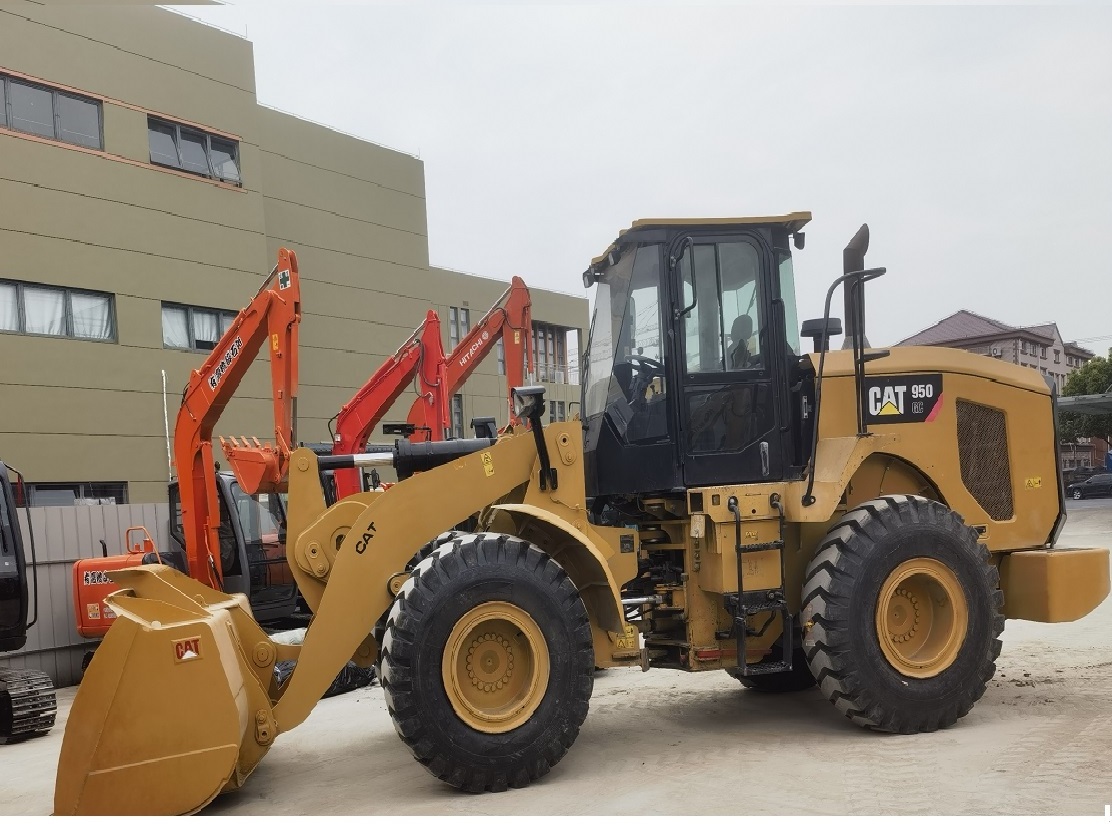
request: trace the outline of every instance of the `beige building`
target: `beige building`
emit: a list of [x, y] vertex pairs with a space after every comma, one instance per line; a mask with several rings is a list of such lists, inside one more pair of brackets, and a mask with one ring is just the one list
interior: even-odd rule
[[[0, 453], [35, 485], [35, 503], [69, 503], [76, 497], [135, 502], [165, 501], [168, 471], [162, 395], [165, 371], [171, 434], [182, 388], [231, 317], [251, 299], [282, 245], [296, 250], [303, 277], [298, 439], [325, 442], [328, 421], [384, 359], [393, 353], [431, 307], [440, 313], [446, 343], [480, 318], [508, 284], [429, 266], [423, 162], [415, 158], [257, 104], [251, 42], [162, 9], [139, 6], [53, 6], [15, 1], [0, 10], [0, 379], [3, 395]], [[567, 367], [588, 321], [586, 299], [533, 289], [533, 314], [552, 417], [572, 415], [580, 398], [574, 370]], [[217, 434], [271, 434], [269, 373], [264, 354], [248, 375], [217, 427]], [[463, 434], [473, 416], [508, 417], [498, 359], [488, 357], [453, 404], [455, 434]], [[411, 398], [403, 397], [385, 420], [404, 420]]]

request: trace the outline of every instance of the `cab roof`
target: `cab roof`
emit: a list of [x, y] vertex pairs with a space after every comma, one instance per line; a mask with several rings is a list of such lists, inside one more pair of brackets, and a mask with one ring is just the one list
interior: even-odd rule
[[629, 228], [620, 231], [617, 239], [601, 254], [590, 261], [592, 266], [602, 263], [611, 252], [616, 250], [625, 235], [633, 231], [644, 228], [688, 227], [697, 226], [744, 226], [773, 224], [782, 226], [790, 232], [797, 232], [810, 221], [812, 216], [809, 211], [797, 211], [785, 215], [740, 217], [696, 218], [652, 218], [635, 220]]

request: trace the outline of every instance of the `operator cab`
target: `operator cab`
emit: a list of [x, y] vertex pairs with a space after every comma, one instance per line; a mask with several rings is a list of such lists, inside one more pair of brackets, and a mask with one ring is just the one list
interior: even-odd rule
[[665, 493], [697, 486], [773, 481], [800, 477], [805, 460], [804, 434], [788, 410], [800, 408], [802, 373], [790, 241], [810, 219], [810, 213], [798, 212], [786, 216], [696, 220], [638, 220], [584, 272], [584, 285], [597, 285], [590, 341], [585, 359], [582, 401], [588, 497]]
[[[286, 560], [285, 508], [284, 493], [262, 493], [252, 496], [245, 494], [232, 472], [218, 472], [216, 476], [220, 518], [219, 535], [223, 589], [227, 592], [239, 592], [247, 595], [255, 618], [264, 623], [287, 618], [293, 614], [298, 591]], [[181, 499], [178, 485], [175, 481], [169, 488], [171, 514], [170, 533], [173, 545], [169, 558], [180, 557], [181, 569], [185, 571], [184, 535], [182, 521]]]

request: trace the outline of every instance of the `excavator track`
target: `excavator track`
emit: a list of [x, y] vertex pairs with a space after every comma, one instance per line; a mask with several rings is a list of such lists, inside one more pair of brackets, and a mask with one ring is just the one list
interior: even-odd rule
[[57, 712], [57, 701], [54, 684], [46, 673], [35, 670], [0, 669], [0, 743], [9, 744], [47, 733], [54, 725]]

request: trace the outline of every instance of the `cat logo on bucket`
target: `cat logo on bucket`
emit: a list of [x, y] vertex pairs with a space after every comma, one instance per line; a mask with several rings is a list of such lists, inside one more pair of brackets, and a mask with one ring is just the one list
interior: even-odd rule
[[175, 661], [182, 662], [201, 658], [200, 645], [200, 637], [192, 637], [194, 638], [181, 639], [174, 642]]
[[866, 406], [866, 422], [872, 424], [918, 423], [933, 421], [942, 407], [942, 376], [938, 374], [925, 375], [911, 375], [866, 377], [864, 383]]

